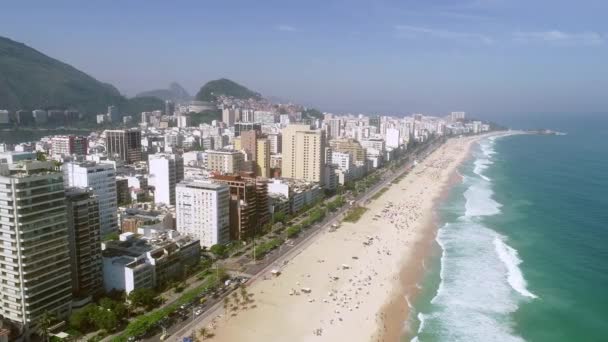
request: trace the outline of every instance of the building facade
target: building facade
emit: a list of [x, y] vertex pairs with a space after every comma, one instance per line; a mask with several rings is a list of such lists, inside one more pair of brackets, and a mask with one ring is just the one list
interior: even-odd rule
[[72, 162], [63, 164], [62, 169], [64, 176], [64, 180], [66, 187], [78, 187], [91, 188], [94, 193], [97, 197], [99, 202], [100, 228], [102, 238], [109, 234], [118, 232], [117, 211], [116, 173], [112, 164], [99, 163], [89, 161], [78, 163]]
[[65, 319], [70, 311], [72, 296], [71, 273], [66, 213], [65, 194], [62, 174], [56, 171], [52, 162], [42, 162], [30, 160], [10, 164], [6, 163], [0, 164], [0, 229], [2, 244], [0, 244], [0, 302], [0, 316], [17, 324], [26, 337], [36, 329], [40, 317], [46, 312]]
[[325, 169], [325, 134], [320, 130], [311, 130], [309, 125], [300, 125], [290, 125], [282, 131], [283, 138], [282, 169], [282, 177], [299, 180], [315, 182], [322, 184], [324, 179], [323, 173]]
[[88, 149], [87, 138], [83, 136], [66, 135], [68, 136], [54, 136], [51, 140], [51, 153], [54, 155], [66, 156], [75, 155], [86, 155]]
[[230, 197], [230, 191], [229, 186], [222, 184], [218, 184], [202, 181], [192, 180], [194, 181], [184, 181], [178, 184], [176, 188], [176, 209], [177, 229], [179, 232], [200, 240], [201, 247], [210, 247], [213, 245], [227, 243], [230, 239], [230, 221], [229, 217]]
[[128, 130], [105, 130], [106, 138], [106, 145], [107, 153], [110, 158], [121, 160], [128, 164], [138, 162], [142, 160], [141, 133], [138, 129], [132, 129]]
[[72, 273], [72, 290], [75, 298], [93, 297], [103, 291], [100, 224], [99, 207], [97, 196], [90, 190], [82, 188], [68, 188], [66, 191], [66, 200], [70, 250], [70, 257]]
[[174, 154], [160, 153], [160, 154], [149, 155], [149, 185], [154, 186], [154, 200], [156, 204], [175, 205], [175, 190], [176, 184], [184, 179], [184, 164], [183, 159], [181, 156]]
[[233, 150], [208, 150], [207, 153], [207, 169], [210, 171], [219, 173], [224, 174], [230, 174], [237, 173], [243, 170], [244, 157], [242, 152]]

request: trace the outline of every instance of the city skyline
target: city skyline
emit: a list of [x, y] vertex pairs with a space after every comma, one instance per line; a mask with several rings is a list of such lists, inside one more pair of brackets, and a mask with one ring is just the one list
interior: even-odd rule
[[[405, 114], [415, 112], [443, 114], [453, 110], [463, 110], [480, 117], [533, 112], [604, 112], [607, 103], [601, 91], [608, 86], [608, 69], [603, 66], [608, 54], [606, 43], [607, 28], [601, 16], [606, 4], [592, 0], [576, 4], [541, 1], [530, 4], [522, 1], [479, 0], [475, 1], [435, 1], [431, 4], [384, 2], [323, 2], [315, 6], [267, 2], [261, 5], [235, 1], [199, 4], [189, 1], [173, 4], [135, 2], [116, 7], [88, 4], [86, 8], [71, 1], [36, 4], [26, 1], [5, 6], [0, 18], [5, 25], [3, 35], [26, 44], [115, 86], [128, 96], [148, 90], [166, 87], [171, 81], [178, 81], [193, 95], [208, 80], [223, 77], [231, 78], [268, 97], [272, 96], [334, 112]], [[26, 18], [29, 25], [21, 25]]]

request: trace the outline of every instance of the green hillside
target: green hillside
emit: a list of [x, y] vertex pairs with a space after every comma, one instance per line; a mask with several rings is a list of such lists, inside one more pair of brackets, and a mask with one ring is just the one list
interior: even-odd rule
[[47, 56], [42, 53], [23, 44], [0, 36], [0, 109], [7, 109], [11, 111], [22, 109], [30, 110], [37, 109], [76, 109], [84, 115], [85, 121], [93, 122], [96, 114], [106, 112], [109, 105], [116, 105], [123, 115], [135, 115], [144, 110], [163, 109], [163, 104], [161, 100], [154, 98], [127, 99], [113, 86], [99, 81], [83, 72], [67, 64]]
[[234, 97], [240, 99], [246, 99], [253, 98], [258, 100], [262, 98], [260, 94], [249, 89], [231, 80], [222, 78], [223, 79], [214, 80], [207, 83], [202, 87], [196, 95], [196, 100], [201, 101], [215, 101], [217, 97], [221, 95]]

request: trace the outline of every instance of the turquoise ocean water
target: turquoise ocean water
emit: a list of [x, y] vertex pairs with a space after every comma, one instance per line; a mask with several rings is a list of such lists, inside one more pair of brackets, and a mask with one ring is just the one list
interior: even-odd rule
[[426, 277], [421, 285], [423, 293], [414, 301], [409, 324], [414, 333], [403, 340], [427, 341], [608, 341], [608, 118], [597, 116], [583, 120], [579, 117], [566, 117], [554, 121], [552, 128], [567, 131], [567, 136], [544, 136], [522, 135], [484, 140], [473, 149], [473, 157], [459, 169], [464, 181], [453, 187], [439, 210], [441, 220], [436, 246], [427, 264]]

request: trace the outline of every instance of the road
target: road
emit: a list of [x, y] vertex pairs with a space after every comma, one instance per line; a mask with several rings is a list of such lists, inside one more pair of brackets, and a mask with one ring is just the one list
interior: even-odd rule
[[[320, 233], [330, 228], [332, 224], [339, 222], [343, 216], [352, 206], [345, 205], [333, 214], [329, 214], [322, 222], [316, 224], [305, 230], [296, 238], [291, 239], [293, 245], [283, 244], [277, 249], [266, 255], [265, 259], [260, 261], [256, 264], [248, 266], [245, 273], [252, 275], [246, 285], [250, 285], [269, 274], [272, 269], [282, 269], [288, 262], [299, 254], [311, 244]], [[398, 177], [410, 170], [415, 160], [425, 158], [442, 144], [436, 141], [428, 145], [424, 145], [415, 149], [407, 162], [400, 169], [398, 173], [387, 170], [383, 173], [379, 182], [369, 190], [355, 198], [353, 205], [364, 205], [371, 197]], [[183, 337], [188, 336], [199, 326], [204, 322], [223, 313], [223, 297], [230, 295], [231, 291], [229, 291], [205, 307], [205, 312], [194, 318], [192, 312], [187, 319], [174, 325], [167, 330], [167, 336], [172, 336], [171, 341], [182, 341]], [[160, 334], [145, 340], [151, 342], [160, 341]]]

